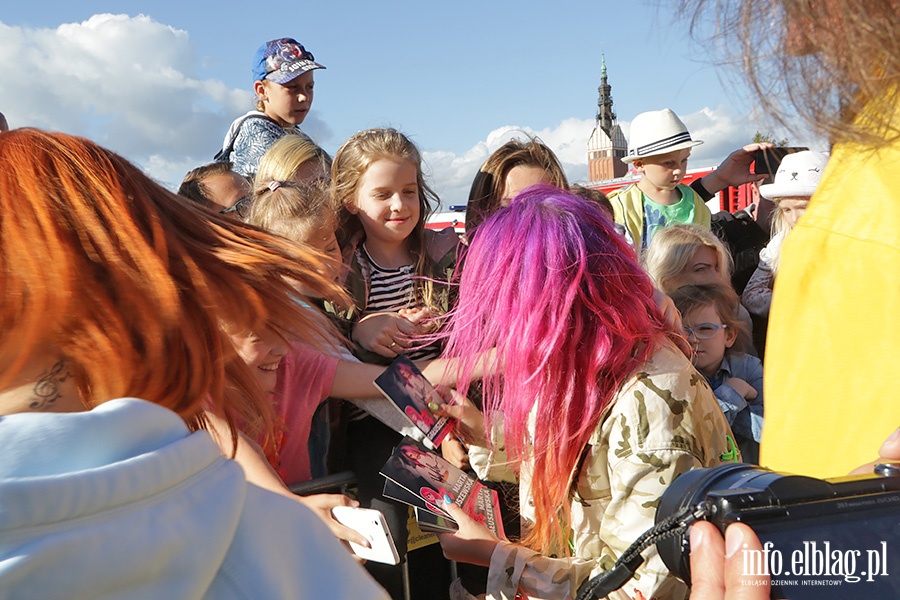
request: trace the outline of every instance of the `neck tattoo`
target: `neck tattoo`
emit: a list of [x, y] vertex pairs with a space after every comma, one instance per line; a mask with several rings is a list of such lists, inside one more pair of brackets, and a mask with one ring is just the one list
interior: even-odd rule
[[60, 359], [45, 373], [40, 378], [36, 383], [33, 391], [36, 398], [30, 403], [29, 408], [36, 411], [48, 409], [62, 396], [59, 385], [67, 380], [72, 375], [66, 367], [64, 359]]

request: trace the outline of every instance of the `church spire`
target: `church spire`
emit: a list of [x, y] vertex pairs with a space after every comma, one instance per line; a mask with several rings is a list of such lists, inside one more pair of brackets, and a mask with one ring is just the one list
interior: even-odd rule
[[605, 61], [605, 54], [601, 54], [601, 82], [598, 88], [599, 97], [598, 102], [597, 124], [609, 137], [616, 122], [616, 116], [613, 110], [613, 102], [611, 92], [611, 87], [608, 83], [607, 74], [607, 69]]
[[616, 120], [610, 86], [607, 77], [607, 66], [605, 60], [605, 55], [601, 54], [601, 82], [598, 88], [599, 98], [597, 103], [598, 109], [595, 126], [588, 143], [588, 158], [589, 176], [592, 181], [599, 181], [608, 180], [624, 176], [627, 172], [627, 166], [620, 160], [627, 154], [627, 142], [621, 129]]

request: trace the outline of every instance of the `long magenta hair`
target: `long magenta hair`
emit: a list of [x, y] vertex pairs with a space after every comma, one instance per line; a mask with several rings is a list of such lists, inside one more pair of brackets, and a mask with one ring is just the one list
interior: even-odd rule
[[533, 186], [480, 225], [467, 252], [459, 285], [459, 301], [449, 320], [444, 356], [461, 359], [459, 390], [466, 394], [478, 354], [496, 348], [503, 375], [483, 379], [483, 408], [489, 428], [492, 414], [503, 415], [506, 449], [514, 462], [531, 457], [534, 464], [532, 491], [537, 519], [534, 528], [521, 542], [539, 551], [567, 551], [569, 495], [580, 455], [621, 385], [645, 363], [669, 330], [652, 297], [654, 289], [631, 249], [596, 205], [553, 186]]

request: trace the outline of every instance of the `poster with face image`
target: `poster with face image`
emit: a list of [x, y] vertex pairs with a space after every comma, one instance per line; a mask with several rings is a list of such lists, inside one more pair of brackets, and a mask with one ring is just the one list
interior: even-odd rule
[[471, 477], [447, 461], [442, 457], [411, 438], [406, 436], [394, 450], [390, 458], [381, 469], [381, 474], [387, 478], [383, 495], [440, 516], [447, 522], [454, 523], [442, 508], [445, 496], [449, 498], [475, 520], [485, 525], [499, 537], [505, 538], [499, 508], [499, 499], [497, 493]]
[[401, 354], [373, 383], [393, 403], [409, 422], [422, 431], [436, 448], [451, 430], [455, 421], [447, 417], [436, 416], [428, 404], [439, 406], [445, 404], [444, 400], [412, 361]]

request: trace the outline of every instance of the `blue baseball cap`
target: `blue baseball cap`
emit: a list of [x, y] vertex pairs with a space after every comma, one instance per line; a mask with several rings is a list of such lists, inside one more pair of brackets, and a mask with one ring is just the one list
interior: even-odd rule
[[266, 42], [257, 49], [252, 67], [254, 81], [268, 80], [280, 84], [284, 84], [313, 69], [322, 69], [327, 68], [314, 61], [313, 54], [305, 49], [302, 44], [291, 38], [281, 38]]

